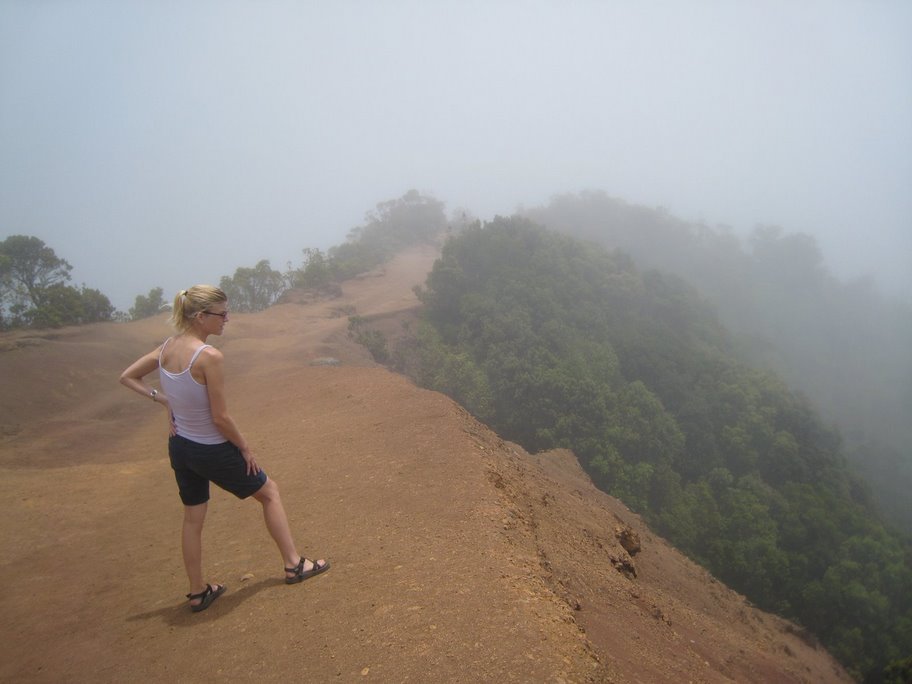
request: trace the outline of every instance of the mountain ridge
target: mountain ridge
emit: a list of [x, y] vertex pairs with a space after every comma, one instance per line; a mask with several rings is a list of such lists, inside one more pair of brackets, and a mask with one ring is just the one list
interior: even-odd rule
[[[163, 317], [127, 324], [99, 324], [63, 330], [44, 337], [25, 332], [0, 336], [0, 374], [17, 382], [0, 395], [3, 428], [0, 455], [5, 520], [1, 538], [10, 552], [0, 565], [4, 626], [0, 678], [21, 681], [116, 681], [141, 672], [150, 680], [330, 678], [393, 681], [852, 681], [833, 659], [792, 624], [757, 610], [648, 530], [622, 503], [595, 489], [568, 451], [531, 455], [503, 440], [446, 397], [417, 387], [373, 363], [366, 351], [347, 339], [345, 310], [372, 316], [403, 316], [419, 305], [411, 287], [423, 281], [437, 253], [429, 247], [406, 251], [372, 274], [343, 284], [341, 298], [278, 305], [258, 314], [234, 315], [222, 339], [211, 340], [226, 352], [230, 408], [268, 473], [278, 481], [302, 552], [331, 559], [332, 572], [298, 587], [284, 587], [276, 554], [253, 505], [214, 491], [204, 542], [207, 580], [227, 582], [230, 591], [205, 613], [193, 615], [186, 609], [178, 540], [181, 511], [164, 453], [165, 418], [116, 384], [119, 369], [168, 335]], [[642, 550], [631, 557], [617, 536], [627, 528], [640, 537]], [[341, 366], [310, 366], [314, 358], [338, 358]]]

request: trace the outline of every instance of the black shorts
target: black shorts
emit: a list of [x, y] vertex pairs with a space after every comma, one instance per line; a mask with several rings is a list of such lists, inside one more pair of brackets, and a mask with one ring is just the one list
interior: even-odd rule
[[180, 436], [170, 436], [169, 441], [169, 457], [179, 489], [180, 498], [184, 504], [189, 506], [202, 504], [209, 500], [209, 481], [241, 499], [249, 497], [261, 488], [267, 479], [265, 472], [261, 471], [255, 475], [248, 475], [246, 462], [238, 448], [230, 442], [212, 445], [198, 443]]

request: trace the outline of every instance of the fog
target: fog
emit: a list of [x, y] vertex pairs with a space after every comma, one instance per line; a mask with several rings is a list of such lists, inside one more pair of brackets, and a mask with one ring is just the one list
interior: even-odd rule
[[338, 245], [375, 205], [414, 188], [484, 219], [545, 203], [555, 194], [591, 189], [745, 234], [760, 223], [816, 236], [830, 268], [843, 279], [870, 274], [885, 291], [912, 294], [912, 3], [898, 2], [421, 2], [47, 1], [5, 0], [0, 6], [0, 235], [35, 234], [73, 265], [73, 282], [102, 290], [121, 310], [157, 285], [167, 294], [196, 282], [211, 282], [266, 257], [276, 269], [301, 262], [302, 248]]

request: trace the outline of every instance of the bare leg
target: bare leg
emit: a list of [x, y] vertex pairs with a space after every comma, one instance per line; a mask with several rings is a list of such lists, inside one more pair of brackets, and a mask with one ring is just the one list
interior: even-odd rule
[[262, 505], [265, 524], [271, 536], [277, 545], [286, 566], [292, 566], [299, 562], [299, 557], [292, 536], [286, 513], [280, 497], [278, 486], [272, 479], [267, 479], [266, 483], [252, 496]]
[[[190, 594], [202, 593], [207, 587], [203, 580], [202, 567], [202, 531], [207, 511], [207, 502], [199, 505], [185, 506], [182, 530], [182, 550], [184, 563], [190, 585]], [[196, 599], [193, 603], [200, 604], [200, 599]]]
[[[262, 504], [265, 523], [282, 556], [285, 568], [294, 567], [300, 563], [302, 557], [298, 552], [295, 546], [285, 510], [281, 500], [278, 487], [272, 479], [268, 479], [265, 483], [252, 497]], [[305, 571], [310, 569], [314, 566], [309, 560], [305, 564]], [[294, 573], [285, 573], [290, 576]]]

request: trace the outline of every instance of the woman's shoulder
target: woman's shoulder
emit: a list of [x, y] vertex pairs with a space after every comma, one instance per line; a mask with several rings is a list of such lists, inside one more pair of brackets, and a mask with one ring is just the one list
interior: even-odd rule
[[191, 365], [204, 364], [209, 360], [221, 360], [221, 352], [197, 339], [180, 336], [175, 336], [170, 338], [159, 347], [162, 363], [183, 369]]
[[198, 355], [198, 359], [203, 360], [203, 359], [221, 361], [224, 357], [223, 353], [218, 349], [208, 344], [204, 344], [197, 348], [194, 353]]

